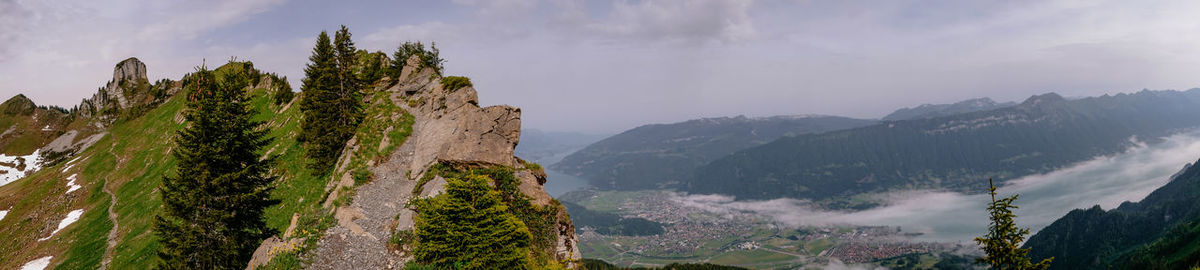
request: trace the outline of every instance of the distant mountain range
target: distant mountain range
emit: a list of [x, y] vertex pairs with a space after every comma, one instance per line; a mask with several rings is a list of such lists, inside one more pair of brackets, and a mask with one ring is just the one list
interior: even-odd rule
[[549, 168], [588, 179], [592, 186], [605, 189], [631, 190], [670, 187], [682, 181], [692, 178], [695, 168], [736, 151], [767, 143], [781, 137], [823, 132], [864, 126], [876, 123], [876, 121], [832, 116], [781, 116], [760, 118], [734, 117], [708, 118], [669, 124], [656, 124], [641, 126], [602, 140], [572, 154]]
[[1078, 209], [1070, 212], [1028, 239], [1024, 247], [1033, 249], [1029, 255], [1037, 261], [1044, 258], [1055, 257], [1050, 269], [1183, 269], [1200, 264], [1200, 167], [1189, 164], [1166, 185], [1155, 190], [1138, 203], [1127, 202], [1114, 209], [1106, 211], [1097, 206], [1087, 209]]
[[1018, 103], [1012, 102], [998, 103], [986, 97], [966, 100], [950, 104], [924, 104], [914, 108], [905, 108], [899, 109], [881, 119], [888, 121], [908, 120], [917, 119], [932, 118], [952, 115], [980, 111], [984, 111], [1013, 106]]
[[1200, 88], [1187, 91], [1143, 91], [1136, 93], [1068, 100], [1054, 93], [1034, 96], [1015, 106], [941, 117], [887, 122], [853, 129], [783, 138], [767, 144], [739, 151], [699, 168], [682, 189], [694, 193], [734, 195], [740, 199], [770, 199], [783, 197], [816, 199], [849, 198], [856, 194], [927, 188], [979, 193], [985, 190], [987, 182], [981, 179], [995, 178], [1001, 182], [1027, 175], [1047, 172], [1101, 155], [1118, 153], [1132, 145], [1134, 139], [1151, 140], [1200, 125]]

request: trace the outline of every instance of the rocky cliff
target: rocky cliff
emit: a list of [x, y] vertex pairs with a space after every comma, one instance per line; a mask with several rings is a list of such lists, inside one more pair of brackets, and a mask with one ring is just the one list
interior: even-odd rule
[[102, 87], [90, 98], [84, 99], [78, 107], [78, 115], [86, 118], [97, 117], [110, 122], [114, 116], [118, 116], [123, 112], [133, 111], [136, 113], [158, 104], [182, 89], [181, 83], [168, 80], [163, 80], [151, 85], [147, 75], [147, 66], [138, 59], [132, 57], [118, 63], [114, 68], [112, 80]]
[[[416, 213], [411, 201], [416, 198], [431, 197], [444, 192], [445, 179], [430, 168], [454, 167], [461, 168], [505, 168], [519, 181], [519, 192], [540, 209], [550, 209], [548, 234], [534, 237], [550, 241], [542, 250], [532, 250], [572, 269], [581, 258], [574, 230], [564, 207], [548, 195], [542, 186], [546, 181], [544, 172], [527, 167], [525, 162], [514, 155], [514, 149], [519, 142], [521, 122], [519, 108], [504, 105], [480, 107], [476, 90], [471, 86], [455, 89], [444, 89], [440, 76], [431, 68], [422, 68], [416, 57], [410, 60], [397, 81], [381, 80], [368, 95], [368, 120], [411, 118], [411, 134], [401, 143], [384, 140], [375, 145], [362, 130], [348, 144], [326, 190], [330, 194], [323, 204], [325, 208], [333, 212], [336, 223], [325, 231], [312, 255], [311, 269], [383, 269], [402, 268], [412, 260], [411, 247], [391, 241], [397, 233], [414, 231]], [[355, 178], [355, 155], [365, 148], [378, 149], [392, 148], [394, 143], [399, 143], [395, 150], [367, 162], [370, 178], [369, 182], [360, 184]], [[299, 240], [286, 231], [282, 236], [268, 240], [261, 247], [250, 268], [270, 261], [270, 251], [295, 245]], [[393, 106], [400, 109], [390, 113], [380, 113], [376, 108]], [[400, 126], [388, 126], [375, 132], [389, 133]]]

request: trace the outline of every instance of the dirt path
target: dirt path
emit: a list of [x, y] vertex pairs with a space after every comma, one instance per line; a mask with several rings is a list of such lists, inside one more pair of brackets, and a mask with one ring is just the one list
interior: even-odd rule
[[[101, 270], [106, 269], [111, 262], [115, 252], [115, 248], [118, 242], [118, 230], [119, 226], [118, 221], [118, 217], [115, 211], [115, 207], [117, 203], [117, 198], [108, 185], [109, 183], [107, 175], [102, 184], [102, 190], [110, 196], [111, 202], [107, 210], [109, 219], [114, 224], [107, 237], [107, 244], [101, 266], [100, 267]], [[119, 161], [119, 156], [115, 155], [110, 147], [108, 154], [112, 155], [116, 161]], [[114, 166], [113, 171], [115, 171], [118, 166]]]
[[[325, 235], [319, 240], [314, 259], [308, 269], [398, 269], [404, 267], [404, 256], [388, 249], [387, 245], [392, 233], [392, 228], [411, 229], [412, 212], [406, 208], [406, 204], [411, 198], [411, 192], [416, 183], [407, 172], [415, 149], [414, 139], [420, 131], [415, 124], [413, 134], [390, 155], [388, 160], [371, 168], [374, 177], [372, 181], [356, 188], [351, 204], [337, 208], [335, 216], [338, 220], [337, 224], [326, 231]], [[399, 215], [399, 220], [408, 221], [409, 224], [395, 224]], [[400, 105], [406, 110], [411, 111], [407, 106]], [[423, 119], [417, 119], [418, 123]]]

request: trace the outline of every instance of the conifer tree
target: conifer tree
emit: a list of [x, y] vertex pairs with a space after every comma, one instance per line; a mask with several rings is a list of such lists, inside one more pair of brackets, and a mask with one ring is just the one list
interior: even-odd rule
[[355, 48], [348, 29], [343, 26], [335, 35], [335, 40], [331, 42], [326, 31], [321, 32], [305, 70], [305, 77], [302, 81], [302, 99], [300, 103], [303, 114], [301, 141], [305, 143], [309, 160], [309, 167], [318, 175], [327, 172], [331, 169], [346, 143], [354, 134], [363, 116], [361, 84], [353, 71], [356, 65]]
[[352, 137], [363, 117], [362, 104], [362, 90], [363, 84], [355, 72], [358, 65], [357, 61], [359, 57], [350, 33], [347, 27], [343, 25], [335, 35], [334, 43], [337, 62], [337, 73], [339, 84], [337, 94], [338, 98], [337, 103], [339, 107], [339, 135], [342, 143]]
[[172, 154], [178, 162], [173, 176], [164, 177], [159, 190], [163, 204], [163, 211], [154, 218], [153, 229], [161, 244], [157, 252], [159, 269], [243, 269], [260, 242], [275, 232], [266, 226], [263, 216], [264, 209], [279, 202], [271, 198], [271, 182], [276, 178], [268, 174], [274, 158], [260, 159], [259, 151], [271, 142], [262, 123], [250, 120], [255, 113], [243, 92], [249, 81], [243, 73], [224, 73], [219, 76], [201, 66], [192, 76], [187, 94], [188, 102], [184, 114], [187, 126], [175, 134]]
[[503, 203], [500, 192], [493, 189], [487, 182], [491, 180], [482, 175], [470, 175], [461, 179], [447, 179], [445, 194], [418, 202], [418, 216], [416, 220], [417, 245], [414, 251], [415, 259], [419, 262], [439, 268], [478, 269], [524, 269], [528, 264], [529, 245], [532, 237], [527, 227], [515, 216], [507, 211], [507, 206]]
[[397, 51], [393, 53], [393, 58], [387, 71], [387, 75], [393, 78], [394, 83], [400, 81], [399, 77], [408, 61], [412, 56], [418, 56], [419, 64], [420, 68], [434, 68], [434, 72], [440, 76], [444, 68], [442, 64], [446, 61], [439, 56], [440, 52], [435, 43], [431, 45], [429, 50], [426, 50], [424, 46], [421, 42], [405, 42], [398, 46]]
[[979, 263], [987, 263], [994, 269], [1010, 270], [1047, 269], [1053, 258], [1046, 259], [1036, 264], [1032, 263], [1027, 256], [1030, 250], [1019, 248], [1029, 231], [1027, 228], [1019, 228], [1015, 222], [1016, 215], [1011, 212], [1019, 207], [1014, 204], [1019, 195], [1015, 195], [997, 200], [997, 189], [989, 178], [989, 192], [991, 196], [991, 202], [988, 208], [991, 222], [987, 234], [981, 237], [977, 237], [973, 240], [982, 246], [986, 256], [978, 259]]

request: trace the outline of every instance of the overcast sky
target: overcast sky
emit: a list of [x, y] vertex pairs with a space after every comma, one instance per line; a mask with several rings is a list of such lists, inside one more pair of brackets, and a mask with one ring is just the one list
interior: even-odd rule
[[1200, 1], [750, 1], [586, 1], [564, 0], [338, 1], [299, 0], [129, 1], [0, 0], [0, 99], [23, 93], [38, 103], [71, 107], [111, 79], [113, 64], [134, 55], [147, 64], [151, 80], [180, 77], [205, 60], [218, 65], [233, 56], [255, 62], [258, 68], [289, 76], [296, 87], [317, 33], [346, 24], [360, 48], [390, 52], [406, 40], [436, 41], [446, 61], [446, 74], [471, 76], [484, 105], [507, 104], [522, 107], [525, 127], [547, 130], [613, 133], [643, 124], [681, 121], [694, 118], [743, 115], [825, 114], [877, 119], [897, 108], [983, 97], [1012, 102], [1052, 90], [1066, 96], [1088, 96], [1148, 89], [1188, 89], [1200, 85]]

